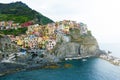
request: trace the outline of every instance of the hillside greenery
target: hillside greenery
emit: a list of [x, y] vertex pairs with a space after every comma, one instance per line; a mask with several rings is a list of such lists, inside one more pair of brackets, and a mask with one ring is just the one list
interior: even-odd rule
[[5, 21], [12, 20], [18, 23], [22, 23], [33, 20], [35, 23], [38, 23], [43, 25], [53, 22], [52, 20], [44, 16], [40, 13], [30, 8], [25, 4], [21, 2], [16, 2], [14, 3], [6, 4], [0, 3], [0, 21]]
[[16, 23], [22, 23], [26, 22], [30, 20], [31, 19], [25, 16], [19, 16], [11, 14], [0, 14], [0, 21], [4, 21], [2, 20], [7, 21], [12, 20]]
[[25, 34], [27, 30], [26, 26], [25, 28], [12, 29], [6, 30], [0, 30], [0, 34], [1, 33], [5, 35], [13, 35], [17, 36], [21, 34]]

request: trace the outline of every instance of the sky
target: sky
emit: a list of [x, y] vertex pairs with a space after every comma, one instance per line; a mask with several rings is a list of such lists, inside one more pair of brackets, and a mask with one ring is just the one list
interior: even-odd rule
[[[120, 43], [120, 9], [120, 0], [19, 0], [20, 1], [27, 4], [29, 7], [39, 12], [55, 21], [59, 21], [67, 19], [68, 20], [73, 20], [78, 22], [82, 22], [86, 24], [87, 24], [89, 30], [91, 30], [93, 35], [97, 39], [98, 43]], [[8, 3], [18, 1], [18, 0], [0, 0], [0, 3]]]

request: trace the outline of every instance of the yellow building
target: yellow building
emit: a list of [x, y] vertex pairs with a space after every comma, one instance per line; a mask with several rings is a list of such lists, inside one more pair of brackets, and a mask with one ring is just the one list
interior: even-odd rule
[[40, 36], [38, 39], [38, 43], [39, 43], [43, 40], [42, 39]]
[[49, 38], [48, 36], [43, 36], [43, 40], [47, 41]]
[[34, 30], [36, 32], [38, 32], [38, 27], [35, 27]]
[[69, 33], [70, 26], [66, 25], [65, 27], [64, 25], [64, 30], [62, 30], [66, 33]]
[[21, 46], [22, 44], [23, 46], [23, 41], [19, 39], [17, 42], [17, 45]]

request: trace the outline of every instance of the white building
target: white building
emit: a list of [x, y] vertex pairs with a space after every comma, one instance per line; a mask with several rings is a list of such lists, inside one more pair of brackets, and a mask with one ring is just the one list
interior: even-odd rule
[[82, 23], [80, 23], [80, 28], [82, 36], [83, 34], [87, 34], [88, 28], [87, 30], [87, 25]]
[[1, 21], [0, 24], [0, 26], [5, 26], [5, 21]]
[[63, 37], [63, 41], [66, 42], [70, 42], [70, 40], [71, 40], [69, 36], [64, 35]]
[[56, 41], [54, 40], [48, 40], [48, 42], [46, 46], [47, 50], [49, 50], [53, 49], [56, 44]]

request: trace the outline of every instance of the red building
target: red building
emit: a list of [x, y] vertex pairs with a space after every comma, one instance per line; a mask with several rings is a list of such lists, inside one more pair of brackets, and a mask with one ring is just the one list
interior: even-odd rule
[[22, 24], [21, 23], [21, 27], [27, 27], [34, 24], [33, 23], [32, 21], [28, 21], [30, 22], [26, 22]]

